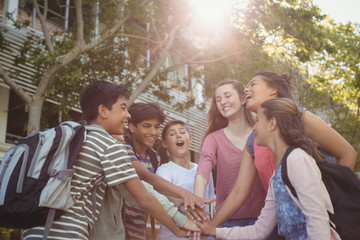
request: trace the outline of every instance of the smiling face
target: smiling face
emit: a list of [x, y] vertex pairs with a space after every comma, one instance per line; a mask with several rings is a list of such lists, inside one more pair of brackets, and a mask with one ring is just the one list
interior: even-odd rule
[[255, 113], [256, 113], [260, 105], [267, 100], [278, 97], [277, 96], [277, 90], [271, 87], [262, 79], [261, 75], [257, 75], [259, 76], [256, 76], [250, 81], [245, 89], [246, 99], [246, 108], [251, 111]]
[[240, 113], [241, 109], [241, 101], [238, 93], [234, 88], [232, 84], [226, 84], [221, 86], [220, 86], [216, 89], [215, 94], [215, 99], [217, 108], [221, 115], [228, 119], [233, 117]]
[[135, 125], [131, 123], [129, 125], [129, 129], [132, 135], [132, 139], [134, 143], [134, 144], [145, 147], [151, 147], [154, 145], [160, 134], [160, 123], [159, 121], [156, 117], [155, 119], [151, 119], [142, 121]]
[[174, 157], [181, 158], [186, 157], [189, 153], [189, 148], [191, 141], [191, 137], [183, 124], [175, 124], [166, 129], [165, 138], [162, 142], [163, 147], [167, 149], [173, 159]]
[[127, 110], [126, 101], [124, 97], [119, 97], [117, 101], [113, 104], [111, 110], [107, 109], [103, 104], [99, 108], [99, 113], [105, 120], [103, 126], [106, 131], [110, 134], [124, 134], [124, 130], [126, 125], [127, 125], [128, 121], [131, 116]]

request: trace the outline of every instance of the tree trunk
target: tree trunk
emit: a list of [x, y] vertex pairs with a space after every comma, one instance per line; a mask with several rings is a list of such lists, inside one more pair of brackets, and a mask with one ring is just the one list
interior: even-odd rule
[[28, 135], [33, 133], [40, 129], [40, 123], [42, 107], [44, 102], [44, 99], [36, 99], [36, 101], [29, 105], [29, 115], [27, 127], [27, 133]]

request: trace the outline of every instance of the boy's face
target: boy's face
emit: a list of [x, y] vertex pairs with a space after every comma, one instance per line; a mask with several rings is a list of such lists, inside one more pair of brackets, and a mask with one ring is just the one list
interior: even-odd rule
[[158, 119], [148, 119], [150, 120], [145, 120], [140, 122], [136, 125], [132, 124], [129, 124], [129, 129], [132, 134], [132, 140], [137, 142], [140, 145], [148, 147], [152, 147], [154, 145], [160, 134], [160, 124], [161, 124]]
[[171, 156], [181, 157], [185, 157], [189, 152], [189, 146], [191, 142], [191, 136], [189, 136], [188, 132], [185, 127], [181, 124], [177, 124], [168, 128], [165, 136], [166, 136], [165, 140], [162, 141], [163, 146], [167, 149]]
[[124, 134], [124, 129], [128, 122], [128, 120], [131, 116], [127, 110], [127, 103], [124, 97], [119, 97], [117, 101], [112, 105], [112, 109], [110, 110], [106, 108], [106, 118], [105, 122], [106, 126], [103, 126], [108, 133], [111, 134]]

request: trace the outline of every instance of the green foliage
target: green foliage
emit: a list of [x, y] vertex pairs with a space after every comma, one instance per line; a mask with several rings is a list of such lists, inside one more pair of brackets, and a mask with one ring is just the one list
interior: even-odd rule
[[20, 240], [21, 238], [21, 231], [18, 229], [12, 229], [4, 228], [0, 228], [0, 239], [3, 240]]

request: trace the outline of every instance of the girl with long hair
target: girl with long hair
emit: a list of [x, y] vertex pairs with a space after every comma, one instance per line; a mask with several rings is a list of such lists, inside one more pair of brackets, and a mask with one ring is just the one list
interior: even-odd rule
[[[251, 132], [254, 121], [250, 112], [246, 110], [243, 105], [245, 100], [244, 87], [239, 81], [231, 80], [225, 80], [218, 83], [215, 90], [208, 116], [208, 126], [202, 146], [198, 169], [195, 177], [194, 192], [198, 196], [203, 197], [207, 183], [208, 183], [210, 174], [213, 168], [217, 167], [216, 188], [216, 211], [219, 211], [221, 207], [234, 185], [240, 166], [242, 153], [248, 137]], [[252, 224], [255, 222], [260, 213], [261, 208], [263, 207], [266, 194], [260, 180], [259, 176], [254, 177], [254, 184], [243, 206], [234, 213], [229, 221], [223, 226], [240, 226]]]
[[[231, 217], [246, 201], [252, 188], [255, 177], [259, 174], [265, 190], [268, 190], [270, 179], [274, 172], [275, 168], [275, 157], [268, 147], [264, 146], [258, 146], [256, 136], [253, 143], [254, 149], [254, 156], [252, 157], [247, 149], [243, 151], [241, 167], [239, 170], [236, 182], [231, 192], [220, 210], [210, 223], [214, 226], [218, 226]], [[336, 158], [338, 163], [349, 167], [353, 170], [355, 163], [357, 154], [353, 147], [337, 132], [327, 124], [320, 118], [305, 109], [301, 113], [304, 126], [309, 135], [314, 141], [316, 146], [320, 146]], [[293, 99], [291, 92], [291, 76], [284, 74], [280, 74], [272, 72], [259, 72], [252, 78], [245, 89], [246, 97], [246, 108], [252, 112], [256, 113], [260, 105], [267, 100], [283, 97], [284, 98]]]
[[[317, 167], [316, 160], [320, 160], [324, 157], [318, 152], [315, 142], [307, 135], [301, 113], [296, 104], [289, 99], [285, 98], [279, 98], [266, 101], [260, 105], [257, 114], [257, 119], [254, 129], [258, 145], [268, 147], [275, 157], [275, 173], [271, 179], [265, 205], [256, 223], [252, 226], [228, 228], [215, 228], [207, 221], [196, 223], [202, 230], [204, 234], [215, 236], [222, 239], [265, 239], [277, 225], [279, 234], [289, 240], [310, 239], [340, 239], [339, 235], [330, 226], [328, 213], [334, 212], [330, 197], [321, 179], [321, 174], [319, 168]], [[283, 161], [287, 161], [287, 169], [288, 176], [297, 193], [298, 198], [292, 195], [282, 179], [281, 170]]]

